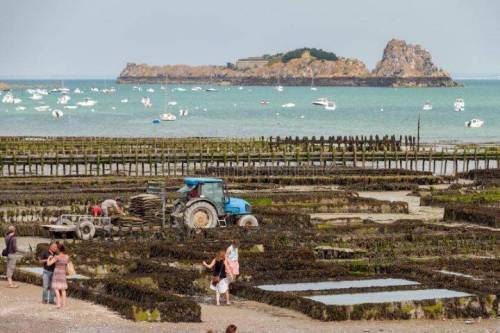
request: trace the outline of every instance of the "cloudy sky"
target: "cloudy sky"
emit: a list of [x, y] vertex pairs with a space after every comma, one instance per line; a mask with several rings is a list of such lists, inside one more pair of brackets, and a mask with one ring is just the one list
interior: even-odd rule
[[241, 57], [277, 52], [305, 46], [322, 48], [346, 57], [358, 57], [372, 69], [381, 56], [385, 44], [393, 37], [420, 44], [431, 51], [436, 64], [455, 75], [470, 75], [500, 73], [500, 0], [425, 0], [413, 1], [391, 0], [254, 0], [250, 1], [232, 0], [187, 0], [177, 1], [151, 0], [0, 0], [0, 78], [116, 77], [127, 62], [158, 64], [177, 63], [194, 64], [223, 64]]

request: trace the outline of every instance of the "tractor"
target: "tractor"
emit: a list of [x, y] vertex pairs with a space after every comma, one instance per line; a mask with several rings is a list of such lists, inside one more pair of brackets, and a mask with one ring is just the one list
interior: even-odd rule
[[184, 179], [184, 186], [177, 191], [181, 193], [181, 197], [174, 202], [171, 214], [171, 221], [173, 225], [184, 225], [191, 229], [204, 228], [224, 227], [230, 224], [236, 224], [243, 227], [254, 227], [258, 226], [258, 222], [255, 216], [251, 215], [251, 205], [241, 198], [229, 197], [226, 185], [222, 179], [216, 178], [191, 178], [189, 177]]

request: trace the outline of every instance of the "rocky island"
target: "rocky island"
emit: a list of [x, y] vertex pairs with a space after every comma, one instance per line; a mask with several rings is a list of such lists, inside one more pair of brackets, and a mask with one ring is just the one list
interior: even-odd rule
[[385, 48], [381, 59], [374, 70], [370, 71], [362, 61], [357, 59], [340, 57], [333, 53], [313, 48], [304, 48], [278, 54], [240, 59], [235, 64], [229, 63], [225, 66], [203, 66], [173, 65], [155, 66], [144, 64], [128, 63], [117, 79], [117, 83], [182, 83], [186, 84], [209, 83], [227, 85], [258, 85], [270, 86], [274, 85], [301, 86], [315, 85], [320, 86], [361, 86], [384, 87], [453, 87], [458, 85], [447, 72], [439, 68], [434, 64], [430, 53], [419, 45], [408, 44], [402, 40], [391, 39]]
[[6, 84], [2, 82], [0, 82], [0, 91], [6, 91], [10, 90], [10, 87]]

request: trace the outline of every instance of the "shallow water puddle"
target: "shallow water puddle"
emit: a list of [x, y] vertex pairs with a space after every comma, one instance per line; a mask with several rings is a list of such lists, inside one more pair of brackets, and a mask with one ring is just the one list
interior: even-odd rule
[[464, 277], [469, 278], [473, 280], [479, 281], [482, 280], [482, 279], [474, 277], [474, 276], [462, 273], [449, 271], [445, 270], [438, 270], [437, 272], [447, 275], [450, 275]]
[[[43, 268], [41, 267], [19, 267], [18, 269], [22, 271], [34, 274], [40, 276], [42, 276], [43, 272]], [[66, 277], [67, 279], [72, 280], [70, 279], [79, 280], [86, 280], [90, 278], [88, 277], [83, 275], [77, 274], [73, 275], [70, 275]]]
[[388, 279], [375, 279], [357, 280], [335, 281], [316, 282], [308, 283], [295, 283], [283, 284], [261, 285], [257, 288], [268, 291], [292, 292], [305, 291], [311, 290], [312, 291], [334, 289], [362, 288], [377, 287], [402, 286], [418, 285], [418, 282], [402, 279], [386, 278]]
[[327, 305], [350, 305], [370, 303], [383, 303], [390, 302], [413, 301], [447, 298], [451, 298], [473, 296], [470, 294], [444, 289], [426, 289], [422, 290], [413, 290], [395, 291], [381, 292], [365, 293], [349, 294], [327, 295], [323, 295], [304, 297], [306, 298], [323, 303]]

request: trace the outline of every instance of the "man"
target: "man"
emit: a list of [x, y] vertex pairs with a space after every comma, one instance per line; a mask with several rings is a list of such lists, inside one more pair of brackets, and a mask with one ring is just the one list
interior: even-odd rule
[[121, 207], [122, 203], [121, 204], [121, 200], [118, 196], [115, 200], [111, 199], [108, 199], [104, 201], [101, 205], [103, 216], [108, 217], [111, 215], [115, 215], [113, 214], [119, 215], [123, 214], [123, 211]]
[[57, 243], [52, 242], [47, 250], [43, 251], [39, 258], [39, 260], [44, 264], [42, 279], [43, 277], [43, 282], [42, 301], [44, 304], [47, 303], [54, 304], [54, 290], [51, 288], [53, 272], [56, 264], [48, 265], [48, 259], [57, 254]]
[[19, 286], [13, 283], [12, 277], [15, 269], [17, 258], [17, 245], [16, 230], [14, 226], [8, 226], [8, 232], [5, 238], [6, 251], [7, 257], [7, 265], [6, 274], [8, 282], [8, 288], [18, 288]]

